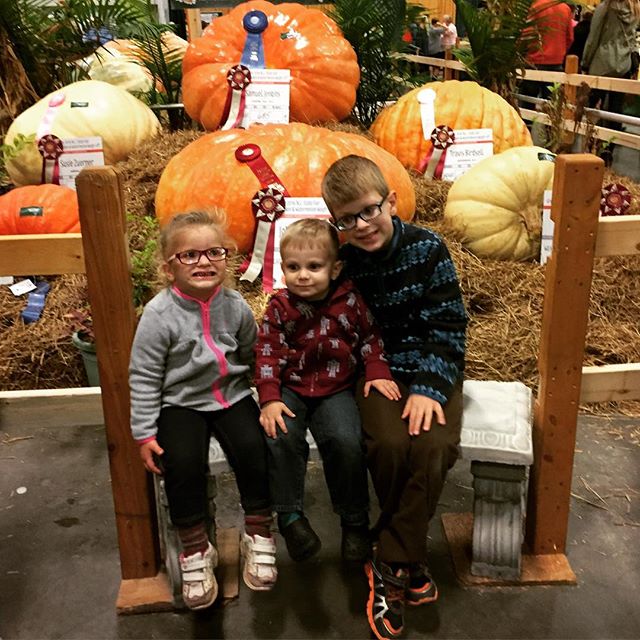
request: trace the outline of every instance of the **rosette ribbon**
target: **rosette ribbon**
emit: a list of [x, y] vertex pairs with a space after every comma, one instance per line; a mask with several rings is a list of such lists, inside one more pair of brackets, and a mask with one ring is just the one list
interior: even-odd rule
[[37, 148], [43, 159], [41, 178], [41, 184], [49, 184], [60, 184], [60, 175], [59, 158], [62, 154], [64, 149], [62, 140], [53, 134], [46, 134], [38, 140]]
[[252, 211], [256, 219], [251, 253], [241, 268], [243, 274], [240, 279], [252, 283], [262, 271], [263, 289], [268, 292], [272, 291], [274, 282], [273, 277], [275, 233], [275, 222], [285, 211], [285, 198], [290, 195], [270, 166], [262, 156], [260, 146], [253, 144], [239, 146], [235, 153], [236, 159], [249, 167], [260, 182], [261, 188], [251, 199]]
[[62, 141], [58, 137], [51, 134], [53, 122], [57, 114], [58, 110], [65, 100], [65, 94], [60, 92], [53, 95], [50, 99], [46, 110], [36, 132], [37, 148], [43, 159], [41, 177], [41, 183], [48, 183], [59, 184], [59, 163], [58, 159], [63, 151]]
[[243, 26], [247, 34], [240, 63], [231, 68], [227, 73], [228, 91], [221, 119], [222, 124], [221, 129], [226, 130], [242, 125], [246, 102], [246, 91], [251, 82], [250, 68], [265, 68], [264, 49], [263, 45], [262, 34], [268, 25], [268, 19], [264, 11], [254, 10], [247, 13], [243, 19]]
[[631, 203], [631, 193], [625, 186], [619, 183], [611, 183], [602, 188], [600, 207], [600, 215], [605, 216], [622, 215], [626, 215]]
[[451, 128], [445, 125], [441, 125], [434, 128], [430, 137], [432, 147], [420, 164], [417, 170], [430, 179], [437, 179], [441, 178], [445, 162], [447, 148], [454, 144], [455, 140], [455, 133]]

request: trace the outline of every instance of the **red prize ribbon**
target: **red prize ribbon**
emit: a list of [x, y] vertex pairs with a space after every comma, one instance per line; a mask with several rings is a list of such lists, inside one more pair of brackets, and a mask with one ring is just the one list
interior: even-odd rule
[[221, 119], [223, 123], [221, 130], [227, 130], [241, 125], [244, 114], [246, 99], [246, 89], [251, 82], [251, 73], [249, 68], [241, 64], [231, 67], [227, 74], [227, 81], [229, 85], [227, 96]]
[[446, 149], [455, 142], [455, 133], [451, 128], [445, 125], [440, 125], [433, 130], [430, 137], [432, 143], [432, 147], [420, 164], [417, 170], [432, 180], [441, 178], [445, 162], [446, 153]]
[[614, 183], [604, 186], [601, 193], [600, 215], [604, 216], [625, 215], [630, 207], [631, 199], [631, 193], [625, 186], [619, 183]]
[[273, 273], [275, 230], [275, 222], [285, 211], [285, 198], [290, 195], [270, 166], [262, 156], [260, 146], [253, 144], [246, 144], [237, 148], [235, 152], [236, 159], [240, 162], [248, 165], [261, 184], [261, 188], [251, 199], [252, 210], [256, 220], [252, 250], [249, 256], [241, 268], [243, 274], [240, 279], [253, 282], [262, 270], [263, 289], [268, 292], [273, 291]]
[[37, 144], [38, 151], [42, 155], [43, 159], [41, 178], [41, 184], [49, 183], [58, 185], [60, 176], [59, 159], [64, 150], [63, 144], [61, 139], [54, 135], [48, 134], [40, 138]]

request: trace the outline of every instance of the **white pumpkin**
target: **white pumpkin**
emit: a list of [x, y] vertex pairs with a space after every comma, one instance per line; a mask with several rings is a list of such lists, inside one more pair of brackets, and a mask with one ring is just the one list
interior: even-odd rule
[[[100, 136], [103, 142], [105, 164], [111, 164], [124, 159], [143, 142], [159, 133], [160, 123], [150, 108], [125, 90], [104, 82], [96, 81], [80, 81], [66, 86], [46, 96], [18, 116], [10, 126], [6, 136], [6, 143], [10, 145], [18, 134], [35, 136], [46, 113], [52, 96], [59, 93], [64, 94], [64, 102], [57, 108], [52, 122], [47, 132], [61, 138], [93, 137]], [[7, 172], [16, 186], [41, 183], [42, 160], [35, 141], [6, 163]]]
[[481, 161], [454, 182], [449, 192], [444, 215], [453, 231], [465, 247], [477, 256], [496, 259], [522, 261], [539, 257], [541, 238], [541, 213], [544, 191], [552, 188], [554, 167], [553, 154], [541, 147], [527, 146], [513, 148]]
[[[82, 66], [87, 69], [89, 76], [92, 80], [100, 80], [120, 87], [130, 92], [148, 92], [153, 84], [152, 76], [140, 61], [142, 53], [138, 45], [134, 41], [117, 39], [105, 43], [94, 54], [82, 60]], [[171, 32], [165, 32], [162, 37], [162, 45], [165, 57], [169, 60], [182, 60], [189, 43]], [[158, 91], [163, 91], [163, 87], [159, 84]]]

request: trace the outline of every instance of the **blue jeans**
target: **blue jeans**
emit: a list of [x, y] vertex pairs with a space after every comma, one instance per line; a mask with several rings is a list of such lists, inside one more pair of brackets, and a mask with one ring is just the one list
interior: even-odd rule
[[306, 438], [306, 432], [309, 427], [322, 458], [325, 477], [334, 510], [341, 517], [343, 524], [366, 524], [368, 520], [368, 495], [367, 472], [360, 418], [353, 394], [349, 389], [324, 398], [303, 398], [286, 388], [282, 388], [282, 400], [297, 417], [293, 418], [283, 415], [289, 433], [283, 433], [278, 427], [276, 439], [267, 438], [270, 486], [273, 508], [280, 513], [303, 511], [304, 499], [304, 485], [309, 448]]

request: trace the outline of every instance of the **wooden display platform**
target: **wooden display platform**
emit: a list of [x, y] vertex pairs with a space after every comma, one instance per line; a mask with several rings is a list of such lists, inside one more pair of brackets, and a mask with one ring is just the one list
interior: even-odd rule
[[[147, 578], [122, 580], [116, 603], [117, 613], [122, 615], [133, 614], [171, 611], [175, 609], [171, 587], [167, 574], [162, 571], [154, 577]], [[217, 547], [219, 559], [216, 575], [219, 587], [219, 596], [213, 606], [223, 607], [239, 596], [239, 562], [240, 558], [239, 533], [237, 527], [217, 530]]]
[[454, 564], [456, 574], [461, 583], [466, 586], [518, 586], [554, 584], [561, 585], [577, 585], [577, 578], [564, 554], [533, 555], [524, 553], [522, 557], [522, 572], [520, 580], [505, 580], [475, 576], [470, 573], [472, 553], [473, 513], [448, 513], [442, 515], [442, 523], [445, 535], [448, 542]]

